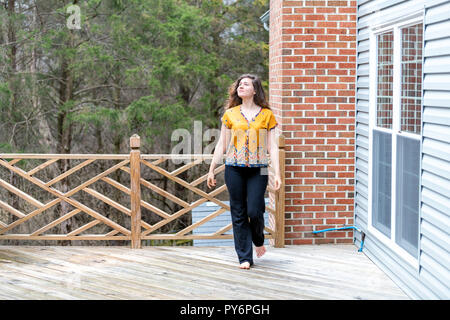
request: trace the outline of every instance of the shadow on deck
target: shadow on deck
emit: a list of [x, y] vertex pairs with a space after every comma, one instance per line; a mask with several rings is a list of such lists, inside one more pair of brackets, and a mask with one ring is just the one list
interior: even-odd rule
[[80, 247], [0, 246], [0, 299], [84, 299], [178, 299], [199, 300], [222, 299], [242, 300], [253, 299], [293, 300], [312, 299], [410, 299], [384, 273], [353, 245], [303, 245], [280, 248], [268, 247], [268, 251], [264, 257], [255, 260], [255, 266], [250, 270], [239, 270], [233, 247], [145, 247], [141, 249], [131, 249], [127, 247]]

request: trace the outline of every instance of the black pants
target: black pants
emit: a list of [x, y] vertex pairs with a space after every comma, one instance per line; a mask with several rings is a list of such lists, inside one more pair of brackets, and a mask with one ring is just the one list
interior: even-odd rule
[[229, 193], [234, 242], [237, 255], [240, 263], [246, 261], [253, 265], [253, 254], [252, 241], [255, 246], [262, 246], [264, 242], [264, 218], [265, 206], [264, 195], [268, 181], [268, 175], [263, 172], [260, 167], [242, 167], [225, 165], [225, 181]]

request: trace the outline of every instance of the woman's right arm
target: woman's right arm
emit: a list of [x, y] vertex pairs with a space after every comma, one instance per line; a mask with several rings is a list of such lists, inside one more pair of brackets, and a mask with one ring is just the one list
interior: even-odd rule
[[209, 188], [210, 188], [216, 184], [216, 180], [214, 178], [214, 171], [217, 164], [222, 163], [222, 158], [228, 144], [230, 138], [231, 132], [231, 130], [226, 127], [226, 126], [222, 124], [219, 140], [215, 148], [212, 160], [210, 166], [207, 180], [207, 184]]

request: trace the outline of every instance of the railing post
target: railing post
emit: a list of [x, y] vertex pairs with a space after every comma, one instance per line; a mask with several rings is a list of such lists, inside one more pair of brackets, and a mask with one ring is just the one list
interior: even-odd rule
[[140, 182], [140, 137], [135, 133], [130, 139], [130, 170], [131, 184], [130, 182], [131, 190], [131, 249], [137, 249], [141, 248], [141, 210], [140, 203], [141, 199]]
[[275, 204], [275, 209], [276, 213], [275, 218], [275, 242], [274, 246], [277, 248], [281, 248], [284, 247], [285, 239], [285, 176], [285, 140], [283, 134], [278, 137], [279, 158], [280, 172], [281, 184], [280, 188], [276, 191]]

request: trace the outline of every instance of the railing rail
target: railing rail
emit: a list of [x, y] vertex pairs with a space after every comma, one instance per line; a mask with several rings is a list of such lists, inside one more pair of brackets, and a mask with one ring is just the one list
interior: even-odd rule
[[[140, 154], [140, 138], [136, 134], [130, 138], [130, 154], [0, 154], [0, 167], [38, 187], [40, 192], [45, 191], [53, 198], [45, 204], [6, 180], [0, 177], [0, 188], [7, 190], [9, 194], [21, 199], [31, 208], [27, 214], [7, 202], [0, 194], [0, 216], [11, 215], [17, 219], [8, 224], [0, 220], [0, 240], [130, 240], [132, 248], [141, 248], [142, 240], [217, 239], [232, 238], [231, 234], [225, 234], [233, 227], [229, 224], [212, 233], [206, 234], [192, 234], [194, 229], [222, 214], [230, 209], [228, 205], [216, 197], [227, 189], [224, 183], [208, 193], [198, 186], [206, 181], [207, 173], [189, 183], [178, 176], [184, 172], [200, 164], [205, 160], [211, 160], [213, 155], [193, 154], [186, 155], [164, 154]], [[272, 188], [270, 178], [268, 189], [270, 204], [265, 208], [269, 213], [269, 226], [265, 227], [266, 235], [275, 247], [284, 247], [284, 176], [285, 172], [284, 137], [280, 136], [278, 140], [282, 187], [275, 192]], [[183, 228], [175, 233], [160, 233], [161, 228], [208, 201], [217, 204], [220, 208], [202, 219]], [[99, 160], [107, 160], [119, 162], [68, 191], [60, 191], [55, 185], [76, 174], [82, 169]], [[12, 233], [13, 229], [40, 215], [43, 215], [45, 211], [64, 202], [74, 208], [27, 234]], [[144, 178], [141, 174], [143, 168], [155, 172], [199, 197], [200, 198], [189, 203]], [[115, 221], [98, 211], [77, 200], [76, 195], [82, 191], [129, 217], [129, 228]], [[37, 177], [39, 172], [59, 161], [69, 159], [83, 161], [46, 182]], [[93, 220], [65, 234], [50, 234], [46, 232], [75, 216], [82, 213], [90, 216]], [[149, 190], [177, 204], [181, 209], [169, 213], [141, 198], [141, 189]], [[92, 186], [100, 182], [105, 183], [114, 189], [125, 193], [129, 198], [129, 206], [121, 204], [104, 194], [95, 190]], [[158, 165], [169, 159], [191, 159], [189, 162], [170, 172]], [[108, 176], [119, 170], [129, 174], [130, 187]], [[160, 220], [152, 224], [144, 221], [141, 215], [141, 207], [157, 215]], [[20, 161], [30, 159], [45, 161], [26, 171], [17, 165]], [[112, 230], [102, 234], [85, 234], [88, 230], [100, 224], [104, 224]], [[225, 165], [221, 165], [214, 170], [216, 174], [224, 171]], [[269, 179], [272, 175], [274, 169], [269, 167]]]

